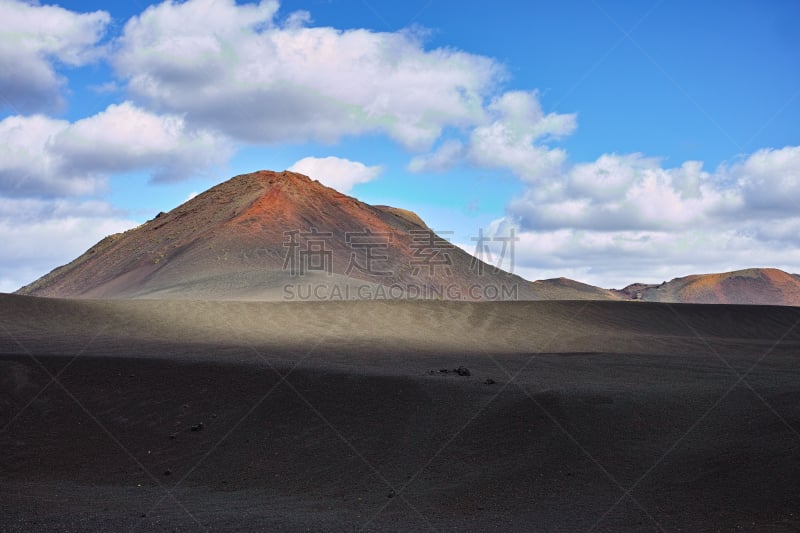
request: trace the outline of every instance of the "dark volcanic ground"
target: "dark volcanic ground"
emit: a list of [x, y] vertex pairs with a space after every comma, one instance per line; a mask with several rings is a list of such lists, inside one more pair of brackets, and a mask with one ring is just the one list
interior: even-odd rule
[[[247, 323], [240, 342], [222, 335], [247, 321], [236, 304], [185, 303], [175, 308], [163, 303], [92, 303], [3, 296], [0, 325], [0, 531], [393, 530], [732, 530], [794, 531], [800, 528], [800, 387], [798, 308], [723, 306], [671, 306], [659, 304], [551, 302], [509, 304], [469, 304], [422, 302], [245, 306], [264, 328]], [[306, 323], [303, 346], [273, 342], [279, 330]], [[178, 308], [202, 326], [202, 316], [221, 328], [203, 336], [182, 326]], [[369, 342], [364, 323], [372, 323], [391, 343]], [[341, 323], [321, 319], [332, 314], [353, 314]], [[469, 376], [452, 372], [467, 367]]]

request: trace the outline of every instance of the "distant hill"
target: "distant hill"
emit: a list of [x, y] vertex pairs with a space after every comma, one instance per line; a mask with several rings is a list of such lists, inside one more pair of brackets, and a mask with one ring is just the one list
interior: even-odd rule
[[611, 291], [622, 299], [662, 302], [722, 304], [751, 304], [800, 306], [800, 276], [772, 268], [751, 268], [731, 272], [695, 275], [678, 278], [658, 285], [646, 284], [632, 284], [621, 290]]
[[559, 299], [582, 300], [604, 300], [627, 299], [619, 295], [616, 291], [604, 289], [591, 285], [583, 283], [563, 277], [533, 281], [537, 294], [544, 299], [552, 300]]

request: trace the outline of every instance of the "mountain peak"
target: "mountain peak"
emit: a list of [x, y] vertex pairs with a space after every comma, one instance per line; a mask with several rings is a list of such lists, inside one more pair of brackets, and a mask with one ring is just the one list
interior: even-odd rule
[[[536, 299], [531, 283], [479, 261], [433, 232], [417, 215], [407, 210], [366, 204], [298, 173], [263, 170], [239, 175], [213, 187], [181, 205], [129, 231], [106, 238], [77, 259], [18, 291], [23, 294], [64, 297], [156, 297], [218, 299], [281, 299], [288, 284], [330, 287], [368, 287], [358, 298], [369, 298], [377, 288], [393, 287], [395, 297], [429, 297], [448, 299]], [[315, 293], [315, 299], [326, 298], [327, 291]], [[489, 294], [480, 292], [491, 285]]]
[[328, 188], [320, 183], [318, 180], [312, 180], [309, 176], [302, 174], [286, 170], [279, 172], [265, 170], [261, 170], [253, 173], [245, 174], [234, 177], [229, 181], [234, 182], [241, 180], [251, 179], [268, 187], [293, 187], [305, 190], [316, 189], [320, 191]]

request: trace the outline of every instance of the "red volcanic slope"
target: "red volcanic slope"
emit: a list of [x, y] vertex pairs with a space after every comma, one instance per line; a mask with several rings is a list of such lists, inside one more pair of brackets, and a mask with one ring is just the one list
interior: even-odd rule
[[[18, 291], [22, 294], [55, 297], [90, 297], [94, 298], [149, 297], [231, 299], [283, 299], [289, 294], [284, 287], [322, 287], [313, 298], [381, 297], [380, 287], [395, 287], [391, 294], [456, 299], [539, 299], [539, 291], [533, 283], [476, 261], [468, 254], [440, 239], [412, 212], [384, 206], [372, 206], [327, 187], [303, 175], [290, 172], [262, 171], [235, 177], [212, 188], [175, 209], [129, 231], [106, 238], [77, 259]], [[357, 244], [376, 243], [371, 253], [375, 258], [368, 272], [357, 269], [367, 266], [367, 247]], [[311, 233], [313, 228], [329, 237], [289, 236], [287, 232]], [[568, 289], [558, 293], [565, 298], [581, 297], [581, 292]], [[303, 265], [320, 268], [293, 277]], [[367, 292], [355, 294], [355, 288], [366, 287]], [[291, 293], [297, 298], [302, 291], [294, 288]], [[479, 264], [484, 267], [482, 276], [477, 272]]]

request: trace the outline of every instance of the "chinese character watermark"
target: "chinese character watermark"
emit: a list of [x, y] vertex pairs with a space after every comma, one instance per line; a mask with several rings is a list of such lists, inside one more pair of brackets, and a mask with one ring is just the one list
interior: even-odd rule
[[[316, 227], [311, 227], [310, 231], [304, 232], [299, 230], [285, 231], [283, 245], [287, 250], [282, 270], [288, 270], [291, 275], [302, 275], [308, 271], [325, 271], [328, 275], [332, 274], [332, 263], [333, 251], [327, 248], [327, 240], [333, 236], [332, 232], [319, 232]], [[303, 243], [298, 239], [303, 239]]]
[[[436, 267], [442, 267], [446, 275], [452, 275], [452, 260], [449, 253], [444, 250], [454, 249], [453, 244], [447, 240], [440, 237], [433, 230], [412, 230], [409, 232], [411, 239], [410, 248], [414, 251], [410, 263], [413, 268], [412, 275], [417, 276], [420, 272], [423, 266], [427, 268], [429, 276], [435, 275]], [[454, 232], [440, 232], [451, 234]]]
[[[388, 254], [389, 246], [393, 241], [393, 234], [386, 232], [373, 232], [367, 228], [360, 232], [348, 232], [344, 235], [347, 246], [351, 248], [350, 259], [344, 274], [349, 275], [354, 269], [363, 273], [375, 276], [391, 276], [395, 273], [390, 270], [381, 270], [375, 266], [375, 262], [388, 264], [389, 258]], [[359, 255], [362, 255], [363, 261], [359, 262]], [[358, 254], [357, 250], [364, 253]]]
[[[503, 262], [508, 254], [508, 261], [509, 267], [505, 270], [509, 273], [513, 273], [515, 261], [515, 242], [519, 241], [519, 237], [516, 237], [514, 228], [510, 228], [508, 236], [497, 236], [491, 237], [484, 236], [482, 227], [480, 228], [477, 237], [471, 237], [471, 240], [476, 242], [475, 251], [470, 262], [470, 271], [475, 272], [479, 275], [484, 275], [484, 268], [487, 263], [494, 266], [491, 272], [496, 273], [502, 269]], [[502, 245], [496, 263], [493, 258], [491, 248], [489, 242], [500, 242]]]

